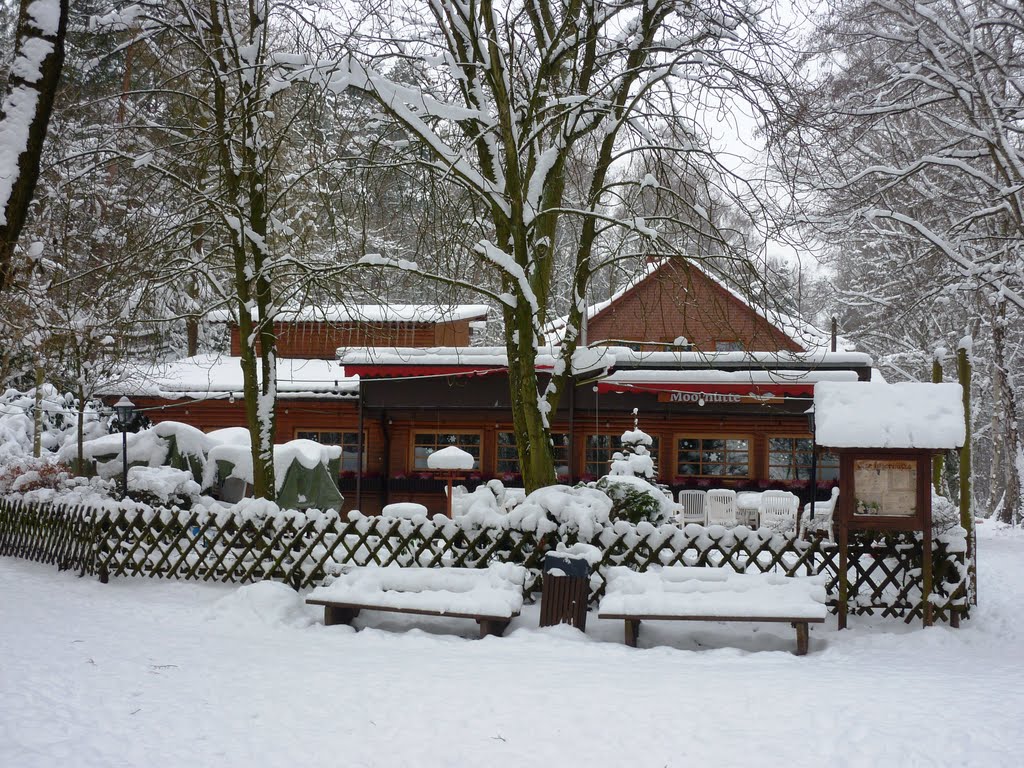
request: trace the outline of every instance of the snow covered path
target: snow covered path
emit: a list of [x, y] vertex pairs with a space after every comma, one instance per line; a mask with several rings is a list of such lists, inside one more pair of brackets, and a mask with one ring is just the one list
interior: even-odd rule
[[357, 634], [350, 627], [322, 627], [319, 612], [301, 606], [285, 586], [264, 584], [245, 588], [123, 579], [107, 585], [16, 559], [0, 557], [0, 766], [285, 766], [310, 763], [342, 766], [511, 766], [534, 765], [741, 766], [1018, 766], [1024, 743], [1019, 726], [1024, 674], [1019, 658], [1024, 636], [1024, 531], [996, 530], [985, 523], [980, 544], [982, 604], [962, 630], [908, 628], [901, 622], [851, 618], [852, 631], [836, 633], [834, 616], [811, 633], [811, 655], [795, 658], [793, 629], [763, 625], [644, 624], [639, 651], [623, 646], [621, 622], [601, 622], [591, 613], [586, 637], [567, 627], [538, 630], [536, 606], [526, 609], [503, 639], [472, 640], [475, 623], [367, 614]]

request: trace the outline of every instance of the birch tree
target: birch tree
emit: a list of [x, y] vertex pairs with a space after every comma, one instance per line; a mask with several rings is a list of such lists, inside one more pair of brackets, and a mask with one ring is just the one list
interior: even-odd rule
[[[528, 490], [556, 482], [548, 422], [568, 384], [580, 339], [580, 327], [592, 275], [614, 259], [678, 253], [658, 231], [670, 218], [691, 221], [708, 217], [700, 208], [678, 209], [649, 221], [638, 213], [612, 213], [644, 186], [659, 186], [655, 173], [636, 180], [620, 172], [638, 154], [683, 156], [706, 177], [724, 178], [730, 174], [711, 150], [710, 127], [730, 103], [743, 103], [768, 126], [779, 103], [777, 62], [780, 54], [767, 5], [711, 0], [651, 0], [645, 3], [600, 0], [516, 1], [399, 0], [363, 18], [357, 30], [361, 55], [344, 58], [333, 78], [334, 86], [365, 92], [417, 142], [415, 162], [425, 172], [459, 186], [475, 203], [479, 233], [469, 246], [482, 271], [498, 275], [501, 287], [487, 293], [503, 312], [514, 426], [524, 483]], [[558, 306], [552, 289], [561, 277], [569, 293], [568, 318], [553, 373], [546, 380], [536, 370], [545, 327]], [[367, 254], [362, 263], [416, 271], [419, 265], [384, 254]], [[450, 275], [434, 275], [453, 284], [480, 289], [474, 282]], [[610, 240], [632, 243], [628, 248], [605, 248]]]

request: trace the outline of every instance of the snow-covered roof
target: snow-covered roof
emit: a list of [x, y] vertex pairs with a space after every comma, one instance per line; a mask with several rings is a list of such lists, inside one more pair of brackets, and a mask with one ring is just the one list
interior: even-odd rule
[[[433, 348], [393, 347], [350, 348], [345, 347], [338, 350], [338, 360], [343, 368], [369, 366], [421, 368], [429, 367], [471, 369], [503, 369], [508, 367], [508, 359], [505, 347], [437, 347]], [[611, 367], [616, 362], [608, 347], [578, 348], [573, 357], [573, 373], [580, 373]], [[536, 360], [537, 368], [543, 370], [553, 370], [559, 363], [556, 350], [549, 348], [541, 351]]]
[[773, 351], [769, 352], [747, 351], [726, 351], [722, 352], [698, 351], [639, 351], [624, 347], [603, 347], [613, 357], [618, 367], [684, 369], [730, 368], [736, 369], [747, 368], [789, 368], [803, 370], [825, 368], [868, 368], [874, 364], [870, 355], [858, 352], [832, 352], [818, 348], [807, 352]]
[[[774, 308], [752, 304], [750, 300], [713, 273], [698, 260], [687, 260], [687, 265], [691, 266], [791, 339], [809, 349], [819, 349], [827, 347], [831, 341], [831, 336], [800, 317], [781, 312]], [[591, 320], [638, 286], [660, 269], [670, 263], [670, 259], [648, 261], [640, 272], [625, 285], [607, 299], [588, 306], [586, 312], [587, 321]], [[563, 316], [551, 321], [544, 330], [550, 344], [559, 344], [563, 336], [568, 316]], [[849, 349], [843, 340], [839, 339], [845, 349]]]
[[952, 383], [902, 383], [890, 384], [870, 382], [855, 383], [821, 382], [814, 387], [815, 439], [821, 445], [833, 448], [910, 448], [942, 450], [962, 447], [965, 439], [965, 425], [961, 385]]
[[618, 370], [601, 380], [605, 384], [632, 385], [679, 383], [744, 385], [765, 384], [815, 384], [824, 381], [858, 382], [857, 372], [850, 370], [743, 370], [739, 371], [712, 369], [679, 371], [666, 369], [650, 370]]
[[[871, 355], [854, 352], [831, 352], [819, 350], [808, 352], [754, 352], [740, 351], [718, 352], [655, 352], [637, 351], [626, 347], [596, 345], [577, 349], [574, 358], [574, 370], [591, 370], [597, 367], [612, 367], [661, 369], [761, 368], [806, 370], [824, 368], [869, 368], [872, 364]], [[505, 347], [438, 347], [432, 348], [398, 347], [354, 348], [345, 347], [337, 349], [340, 365], [412, 365], [507, 367], [507, 354]], [[537, 360], [540, 367], [553, 367], [559, 348], [548, 347], [541, 350]]]
[[[300, 307], [283, 307], [277, 315], [277, 322], [322, 322], [335, 323], [356, 322], [379, 323], [436, 323], [456, 321], [485, 319], [490, 309], [487, 305], [471, 304], [457, 305], [411, 304], [387, 304], [345, 305], [331, 305]], [[214, 310], [207, 314], [207, 319], [213, 322], [234, 322], [237, 314], [232, 310]]]
[[[216, 355], [201, 355], [131, 372], [114, 388], [100, 395], [126, 394], [130, 396], [145, 396], [175, 399], [241, 398], [243, 394], [242, 374], [239, 357]], [[316, 398], [354, 398], [358, 396], [358, 379], [345, 377], [335, 362], [330, 360], [282, 358], [277, 361], [277, 384], [279, 397], [283, 399]]]

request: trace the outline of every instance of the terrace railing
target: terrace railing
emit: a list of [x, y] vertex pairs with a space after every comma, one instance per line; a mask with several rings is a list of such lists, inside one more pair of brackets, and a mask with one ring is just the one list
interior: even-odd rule
[[[528, 531], [505, 525], [476, 526], [457, 519], [412, 520], [351, 514], [284, 512], [270, 516], [114, 506], [99, 508], [32, 503], [0, 498], [0, 554], [44, 562], [105, 579], [127, 576], [238, 583], [270, 579], [286, 582], [299, 589], [317, 584], [346, 564], [484, 567], [491, 561], [519, 562], [530, 570], [527, 592], [539, 593], [543, 554], [563, 546], [590, 545], [595, 557], [589, 600], [596, 601], [603, 595], [605, 567], [623, 565], [642, 571], [653, 565], [688, 565], [801, 574], [829, 573], [828, 589], [834, 603], [837, 592], [839, 554], [836, 545], [822, 538], [798, 539], [793, 536], [741, 528], [638, 524], [621, 521], [595, 526], [585, 534], [549, 523]], [[909, 621], [922, 616], [921, 539], [911, 534], [857, 538], [851, 546], [848, 570], [851, 613], [900, 617]], [[932, 544], [934, 587], [931, 599], [935, 619], [956, 624], [967, 614], [965, 554], [961, 538], [937, 536]]]

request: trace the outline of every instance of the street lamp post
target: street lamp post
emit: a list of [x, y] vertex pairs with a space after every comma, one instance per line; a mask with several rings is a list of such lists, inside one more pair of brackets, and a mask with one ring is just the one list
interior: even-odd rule
[[813, 405], [807, 412], [808, 425], [811, 436], [811, 443], [812, 453], [811, 460], [812, 464], [811, 469], [811, 488], [809, 518], [810, 522], [814, 520], [816, 496], [817, 492], [818, 469], [817, 456], [816, 430], [814, 409]]
[[127, 431], [128, 423], [133, 417], [135, 413], [135, 404], [123, 395], [113, 407], [118, 419], [122, 435], [122, 498], [128, 497], [128, 468], [127, 445]]

